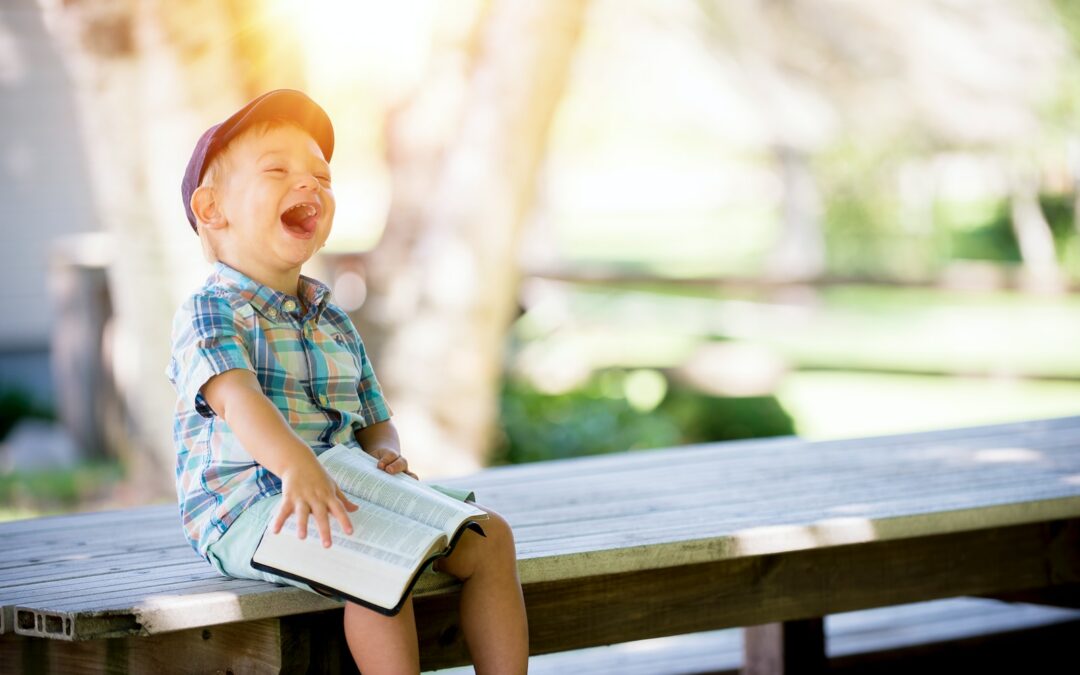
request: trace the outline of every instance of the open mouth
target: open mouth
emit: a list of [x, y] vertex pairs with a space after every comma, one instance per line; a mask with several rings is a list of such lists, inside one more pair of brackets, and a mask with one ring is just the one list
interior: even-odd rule
[[302, 238], [309, 238], [314, 234], [320, 213], [320, 208], [318, 204], [313, 202], [303, 202], [294, 205], [285, 210], [280, 217], [282, 224], [289, 233]]

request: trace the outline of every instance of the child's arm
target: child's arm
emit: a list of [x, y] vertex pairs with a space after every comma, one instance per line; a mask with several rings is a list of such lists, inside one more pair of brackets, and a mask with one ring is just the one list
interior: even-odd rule
[[354, 431], [355, 437], [365, 451], [378, 460], [378, 467], [391, 474], [403, 472], [416, 478], [415, 474], [409, 471], [407, 462], [401, 454], [399, 435], [391, 420], [385, 420]]
[[281, 479], [283, 496], [280, 510], [272, 525], [272, 532], [277, 533], [291, 514], [296, 513], [299, 538], [306, 538], [308, 516], [313, 514], [324, 548], [331, 545], [329, 515], [336, 517], [347, 534], [353, 532], [347, 513], [359, 508], [348, 499], [318, 461], [312, 451], [288, 424], [274, 404], [265, 396], [253, 372], [242, 369], [232, 369], [211, 378], [202, 388], [202, 395], [215, 413], [225, 420], [243, 446], [255, 460]]

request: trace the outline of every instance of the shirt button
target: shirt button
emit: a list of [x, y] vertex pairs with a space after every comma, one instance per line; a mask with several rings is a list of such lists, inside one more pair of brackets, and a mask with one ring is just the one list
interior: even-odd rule
[[296, 304], [293, 300], [289, 299], [284, 301], [282, 307], [287, 312], [293, 312], [296, 308]]
[[324, 406], [328, 406], [329, 403], [328, 398], [325, 394], [320, 394], [318, 398], [320, 403]]
[[278, 313], [278, 312], [275, 308], [271, 307], [267, 309], [267, 316], [268, 316], [272, 319], [277, 317]]

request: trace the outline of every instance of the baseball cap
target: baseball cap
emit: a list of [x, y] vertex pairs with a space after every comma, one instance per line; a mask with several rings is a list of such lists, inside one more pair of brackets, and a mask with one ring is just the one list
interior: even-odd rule
[[320, 147], [326, 161], [330, 160], [334, 147], [334, 134], [331, 122], [325, 111], [303, 92], [290, 89], [277, 89], [258, 96], [224, 121], [211, 127], [203, 133], [196, 145], [188, 164], [182, 182], [182, 197], [187, 218], [193, 230], [197, 232], [196, 221], [190, 205], [192, 195], [199, 185], [206, 168], [217, 153], [230, 141], [254, 123], [273, 118], [283, 118], [295, 122], [310, 134]]

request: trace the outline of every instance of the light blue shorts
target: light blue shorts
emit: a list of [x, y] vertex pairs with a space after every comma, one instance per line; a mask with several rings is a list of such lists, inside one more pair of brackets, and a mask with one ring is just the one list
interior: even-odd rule
[[281, 493], [261, 499], [246, 510], [235, 520], [218, 541], [210, 545], [207, 551], [207, 557], [212, 566], [220, 573], [230, 577], [259, 580], [290, 585], [314, 592], [310, 587], [302, 582], [255, 569], [250, 563], [252, 557], [281, 500]]
[[[219, 539], [207, 548], [207, 557], [211, 565], [220, 573], [229, 577], [259, 580], [294, 586], [315, 593], [319, 593], [303, 582], [256, 569], [249, 563], [282, 498], [280, 493], [259, 500], [240, 515]], [[427, 485], [460, 501], [474, 501], [472, 491], [429, 484]], [[318, 536], [316, 532], [309, 532], [309, 536]]]

